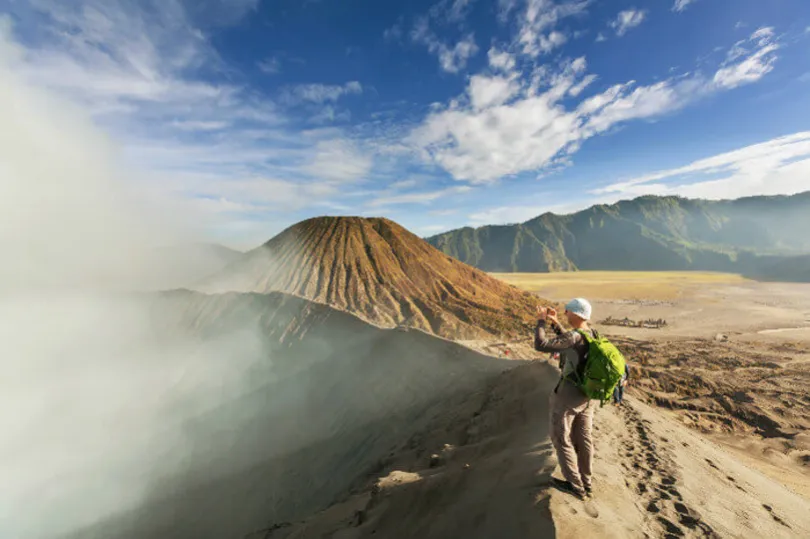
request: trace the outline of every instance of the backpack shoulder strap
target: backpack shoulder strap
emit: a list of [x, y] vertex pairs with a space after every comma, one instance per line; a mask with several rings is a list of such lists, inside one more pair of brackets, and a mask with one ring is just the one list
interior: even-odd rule
[[592, 328], [590, 328], [592, 335], [588, 334], [586, 330], [578, 329], [574, 330], [581, 335], [586, 343], [590, 344], [591, 341], [596, 339], [597, 340], [601, 337], [596, 330]]

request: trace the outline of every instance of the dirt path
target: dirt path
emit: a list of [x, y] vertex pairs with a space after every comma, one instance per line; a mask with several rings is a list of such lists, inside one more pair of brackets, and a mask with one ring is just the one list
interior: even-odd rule
[[697, 511], [685, 503], [682, 495], [679, 491], [678, 469], [671, 455], [673, 447], [669, 439], [656, 437], [648, 428], [649, 421], [642, 419], [640, 414], [629, 404], [619, 408], [619, 414], [627, 425], [626, 433], [620, 436], [624, 458], [620, 464], [626, 471], [625, 485], [638, 494], [637, 507], [647, 513], [646, 522], [651, 529], [658, 529], [662, 537], [671, 538], [689, 536], [715, 538], [721, 537], [707, 523], [703, 522]]

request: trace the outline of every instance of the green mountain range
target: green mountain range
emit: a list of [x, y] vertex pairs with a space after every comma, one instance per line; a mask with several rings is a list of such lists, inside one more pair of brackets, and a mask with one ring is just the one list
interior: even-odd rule
[[592, 270], [696, 270], [734, 272], [764, 279], [799, 281], [810, 281], [810, 255], [810, 234], [810, 191], [790, 196], [764, 196], [715, 201], [674, 197], [645, 196], [609, 205], [597, 205], [570, 215], [544, 214], [520, 224], [461, 228], [427, 238], [428, 242], [447, 254], [482, 270], [494, 272], [538, 272]]

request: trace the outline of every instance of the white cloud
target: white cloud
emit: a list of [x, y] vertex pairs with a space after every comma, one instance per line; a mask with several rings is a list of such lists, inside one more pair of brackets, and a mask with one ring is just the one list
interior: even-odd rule
[[580, 82], [573, 86], [569, 89], [568, 94], [574, 97], [576, 97], [598, 78], [595, 74], [590, 74], [582, 78]]
[[508, 78], [500, 76], [493, 76], [475, 75], [471, 77], [468, 88], [471, 104], [474, 110], [480, 110], [505, 103], [520, 91], [520, 84], [512, 78]]
[[398, 23], [384, 30], [383, 34], [383, 38], [388, 41], [399, 41], [402, 37], [404, 33], [402, 27], [401, 22]]
[[614, 29], [617, 36], [623, 36], [631, 29], [640, 25], [646, 19], [646, 11], [642, 10], [631, 9], [621, 11], [615, 20], [610, 23], [610, 27]]
[[174, 121], [171, 125], [178, 129], [186, 131], [215, 131], [228, 128], [231, 124], [226, 121], [198, 121], [191, 120], [187, 121]]
[[319, 142], [316, 147], [316, 154], [312, 162], [303, 169], [316, 178], [341, 182], [351, 182], [360, 180], [365, 178], [371, 170], [373, 162], [371, 157], [359, 149], [351, 141], [338, 139]]
[[607, 41], [607, 39], [603, 33], [599, 32], [595, 40], [596, 43]]
[[[52, 0], [32, 0], [28, 8], [15, 3], [11, 9], [26, 41], [18, 48], [17, 73], [35, 86], [47, 88], [87, 109], [120, 146], [133, 171], [143, 174], [144, 188], [169, 194], [190, 211], [211, 216], [219, 223], [255, 217], [256, 212], [272, 211], [279, 215], [342, 197], [341, 182], [359, 181], [370, 174], [375, 149], [367, 144], [363, 152], [338, 129], [295, 130], [290, 114], [315, 123], [348, 119], [348, 111], [338, 110], [334, 103], [347, 95], [358, 95], [365, 89], [355, 80], [340, 85], [312, 84], [283, 88], [279, 97], [287, 104], [302, 105], [301, 112], [289, 112], [250, 87], [211, 81], [232, 79], [217, 76], [229, 70], [208, 40], [215, 26], [234, 19], [235, 14], [249, 14], [258, 2], [251, 0], [205, 0], [210, 12], [188, 2], [131, 2], [123, 0], [78, 0], [68, 3]], [[280, 51], [258, 66], [275, 72], [282, 62], [302, 61]], [[229, 12], [219, 17], [212, 14], [222, 10]]]
[[432, 52], [438, 52], [441, 66], [444, 71], [451, 73], [456, 73], [465, 67], [468, 60], [478, 52], [478, 48], [475, 43], [473, 34], [469, 34], [457, 43], [452, 48], [448, 48], [443, 44], [438, 44], [438, 49], [431, 48]]
[[687, 6], [688, 6], [697, 0], [675, 0], [672, 10], [677, 12], [681, 12], [685, 10]]
[[537, 41], [532, 45], [531, 45], [529, 50], [524, 49], [523, 51], [535, 56], [538, 49], [540, 53], [548, 53], [565, 44], [568, 40], [567, 36], [560, 32], [555, 30], [546, 35], [539, 35]]
[[478, 75], [471, 77], [467, 91], [470, 98], [454, 100], [445, 107], [434, 110], [408, 137], [407, 141], [421, 151], [423, 156], [451, 173], [456, 179], [479, 183], [493, 181], [505, 176], [562, 165], [588, 139], [627, 121], [654, 118], [676, 110], [713, 92], [728, 90], [741, 84], [753, 82], [766, 73], [773, 63], [775, 46], [766, 32], [757, 31], [747, 40], [754, 50], [725, 63], [710, 79], [698, 74], [672, 78], [649, 85], [639, 85], [634, 81], [615, 85], [582, 100], [578, 105], [567, 107], [561, 102], [567, 97], [578, 97], [595, 78], [587, 73], [584, 57], [569, 62], [556, 74], [541, 67], [528, 77], [508, 79], [499, 76], [487, 77]]
[[[279, 118], [275, 106], [240, 87], [225, 83], [211, 83], [210, 72], [221, 68], [221, 61], [202, 31], [193, 24], [192, 16], [205, 20], [206, 14], [188, 13], [181, 4], [170, 2], [155, 3], [148, 10], [143, 4], [116, 0], [80, 0], [68, 3], [45, 0], [33, 0], [28, 8], [16, 13], [20, 28], [18, 34], [28, 38], [21, 54], [20, 72], [30, 83], [55, 91], [88, 109], [105, 128], [124, 139], [135, 131], [148, 132], [157, 137], [155, 126], [167, 125], [166, 117], [188, 127], [196, 124], [204, 127], [224, 122], [260, 122], [266, 126], [278, 124]], [[206, 3], [214, 12], [224, 5], [230, 12], [248, 13], [256, 2], [213, 0]]]
[[343, 121], [349, 121], [351, 117], [349, 110], [338, 110], [334, 105], [325, 105], [315, 114], [309, 118], [309, 122], [316, 124], [326, 124]]
[[267, 74], [273, 75], [281, 73], [281, 62], [279, 58], [275, 56], [264, 59], [257, 64], [258, 68], [263, 72]]
[[451, 228], [444, 225], [426, 225], [417, 228], [418, 231], [427, 234], [437, 233], [448, 230]]
[[437, 37], [430, 27], [429, 17], [421, 17], [417, 21], [411, 34], [411, 39], [415, 42], [427, 46], [429, 52], [438, 56], [441, 67], [445, 72], [456, 73], [465, 68], [468, 60], [478, 52], [478, 47], [471, 32], [451, 47]]
[[588, 207], [589, 203], [584, 201], [562, 204], [551, 204], [500, 206], [487, 209], [476, 212], [468, 216], [470, 222], [472, 226], [507, 224], [521, 223], [548, 212], [555, 213], [561, 215], [566, 214], [583, 209]]
[[441, 22], [458, 23], [462, 22], [465, 18], [474, 0], [442, 0], [430, 9], [429, 16], [433, 19]]
[[479, 51], [473, 33], [467, 33], [454, 44], [439, 38], [435, 31], [431, 28], [432, 24], [440, 26], [454, 23], [463, 28], [463, 22], [474, 0], [441, 0], [430, 9], [427, 14], [416, 19], [410, 37], [413, 42], [426, 46], [430, 53], [437, 55], [442, 70], [449, 73], [457, 73], [465, 68], [469, 59], [476, 55]]
[[493, 47], [488, 52], [488, 60], [491, 68], [498, 71], [509, 72], [513, 70], [516, 64], [514, 56], [508, 52], [500, 51], [497, 48]]
[[342, 97], [346, 95], [361, 94], [363, 91], [362, 85], [357, 81], [350, 81], [343, 85], [327, 85], [318, 83], [297, 85], [286, 89], [283, 95], [283, 100], [291, 102], [309, 102], [314, 103], [335, 102]]
[[428, 212], [429, 215], [434, 216], [444, 216], [453, 215], [459, 212], [455, 209], [442, 209], [440, 210], [432, 210]]
[[[737, 43], [731, 50], [723, 67], [716, 72], [713, 81], [715, 85], [721, 88], [734, 88], [741, 85], [757, 81], [772, 70], [776, 59], [775, 53], [779, 47], [773, 40], [774, 33], [772, 28], [764, 27], [755, 31], [747, 41]], [[747, 46], [751, 45], [757, 49], [753, 53], [749, 53]], [[748, 57], [736, 63], [733, 62], [745, 54], [749, 54]]]
[[460, 194], [468, 192], [472, 189], [470, 186], [456, 186], [443, 189], [426, 192], [409, 193], [381, 196], [373, 199], [369, 202], [369, 206], [374, 207], [407, 204], [428, 204], [434, 201], [456, 194]]
[[802, 132], [699, 160], [682, 167], [661, 171], [635, 178], [592, 191], [596, 195], [614, 194], [622, 196], [636, 196], [644, 194], [657, 194], [661, 195], [676, 194], [684, 196], [715, 199], [757, 195], [790, 194], [805, 191], [810, 187], [810, 132]]
[[194, 182], [185, 186], [196, 195], [191, 199], [191, 205], [198, 209], [216, 213], [236, 213], [296, 210], [312, 205], [325, 203], [324, 198], [334, 195], [337, 191], [337, 184], [329, 181], [313, 182], [292, 181], [283, 179], [257, 176], [253, 177], [224, 179], [220, 177], [214, 177], [209, 182], [200, 177], [191, 178]]
[[761, 27], [754, 32], [750, 37], [751, 40], [760, 40], [760, 45], [764, 46], [768, 42], [774, 37], [775, 33], [773, 27]]
[[547, 53], [564, 44], [567, 40], [566, 34], [552, 29], [563, 19], [584, 13], [591, 0], [567, 0], [557, 3], [547, 0], [527, 0], [526, 8], [519, 21], [519, 31], [517, 40], [521, 47], [523, 53], [532, 57], [536, 57], [543, 53]]
[[394, 191], [408, 189], [416, 186], [418, 182], [414, 179], [405, 180], [399, 181], [394, 182], [389, 185], [389, 189]]
[[498, 0], [498, 20], [503, 23], [507, 21], [512, 11], [516, 9], [518, 4], [518, 0]]
[[[217, 102], [232, 96], [236, 89], [225, 85], [215, 85], [204, 80], [185, 78], [182, 73], [218, 61], [217, 56], [201, 32], [190, 24], [189, 16], [181, 6], [168, 3], [146, 13], [138, 4], [118, 0], [85, 0], [68, 4], [47, 0], [34, 0], [29, 4], [36, 14], [43, 41], [41, 45], [26, 52], [28, 61], [25, 75], [35, 83], [63, 91], [91, 105], [101, 100], [108, 103], [144, 102], [163, 103]], [[233, 7], [244, 12], [256, 3], [241, 2]], [[208, 2], [213, 9], [224, 2]]]

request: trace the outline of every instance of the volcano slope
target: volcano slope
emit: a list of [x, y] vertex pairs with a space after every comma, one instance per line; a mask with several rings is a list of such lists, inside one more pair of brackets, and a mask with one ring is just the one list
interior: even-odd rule
[[407, 325], [453, 339], [472, 339], [494, 335], [510, 336], [525, 335], [531, 324], [537, 298], [446, 255], [396, 223], [382, 218], [336, 217], [319, 217], [301, 222], [287, 229], [201, 285], [202, 290], [214, 292], [232, 291], [265, 293], [271, 291], [283, 291], [354, 313], [366, 320], [381, 326]]
[[[283, 293], [206, 295], [187, 291], [175, 291], [146, 299], [151, 309], [155, 340], [166, 343], [195, 336], [201, 350], [213, 346], [227, 336], [260, 335], [254, 347], [258, 362], [240, 389], [218, 399], [217, 406], [179, 417], [174, 427], [186, 442], [183, 447], [166, 450], [165, 458], [179, 461], [165, 473], [152, 479], [141, 504], [67, 537], [76, 538], [132, 539], [145, 537], [191, 539], [239, 537], [278, 521], [297, 520], [330, 504], [358, 478], [378, 468], [383, 457], [433, 416], [439, 403], [452, 402], [507, 368], [507, 362], [484, 356], [456, 344], [418, 330], [385, 330], [369, 325], [353, 315]], [[143, 437], [161, 437], [161, 433], [143, 432]], [[185, 456], [178, 460], [175, 450]]]
[[585, 503], [548, 487], [556, 463], [546, 429], [548, 395], [559, 371], [544, 361], [536, 361], [501, 374], [487, 386], [446, 407], [426, 427], [399, 446], [376, 473], [347, 493], [344, 501], [295, 524], [280, 524], [247, 536], [251, 539], [295, 539], [328, 537], [350, 539], [370, 537], [439, 539], [448, 537], [522, 539], [530, 537], [579, 538], [583, 537], [632, 538], [808, 537], [810, 533], [810, 502], [769, 478], [745, 466], [702, 436], [662, 415], [660, 411], [628, 396], [622, 408], [607, 407], [596, 410], [595, 429], [594, 501]]

